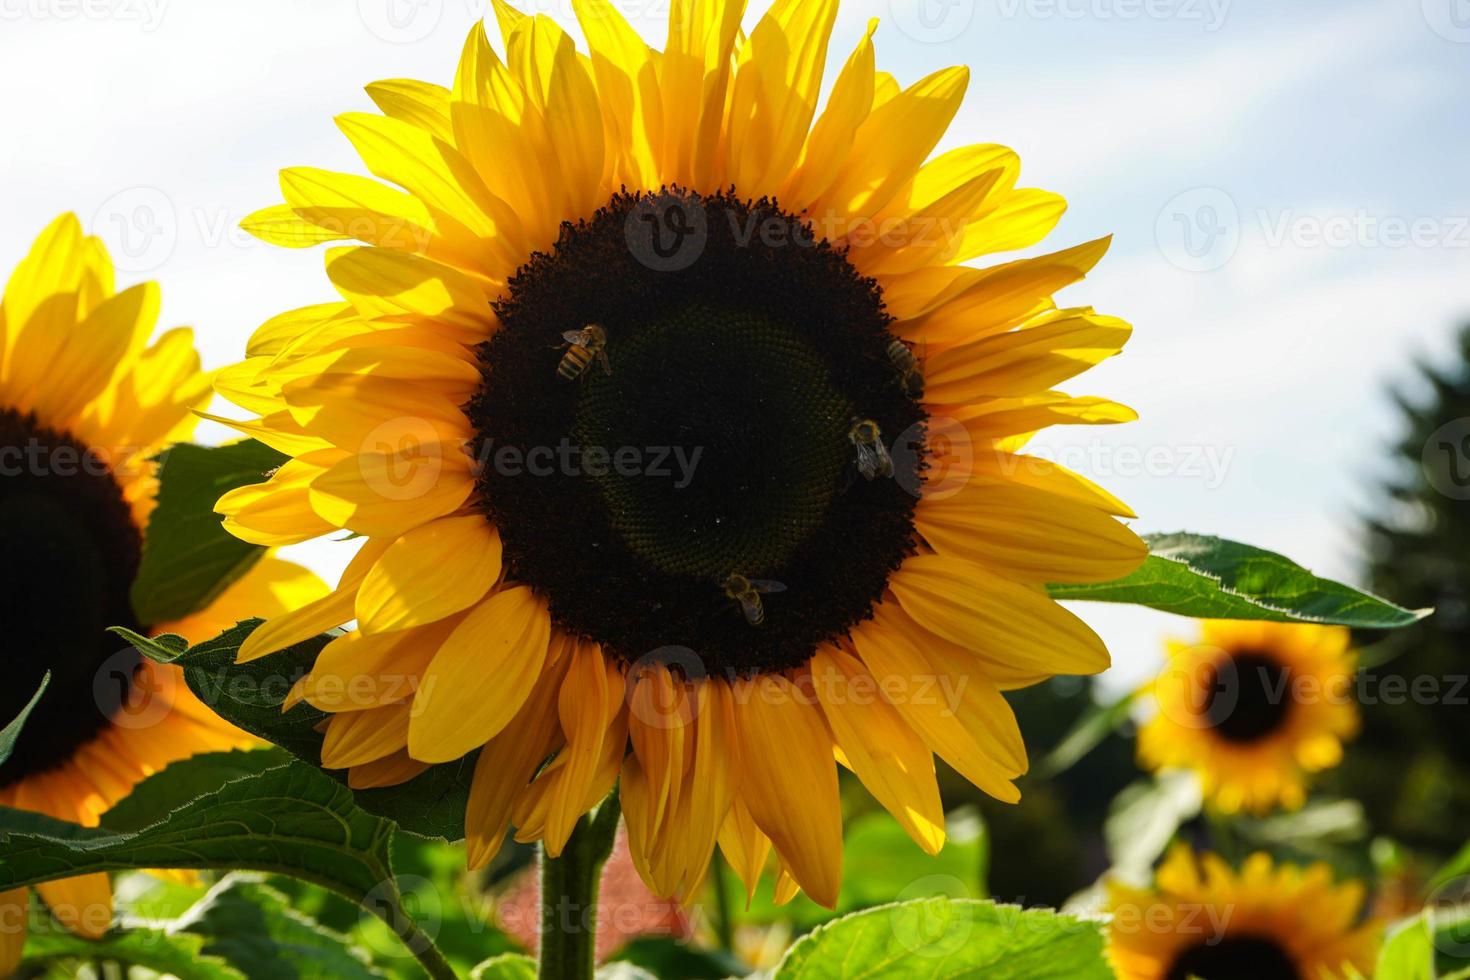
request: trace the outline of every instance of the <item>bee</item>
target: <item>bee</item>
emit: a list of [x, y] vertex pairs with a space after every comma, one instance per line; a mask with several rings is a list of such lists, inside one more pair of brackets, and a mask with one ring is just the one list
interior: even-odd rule
[[861, 419], [854, 422], [848, 433], [849, 439], [857, 449], [857, 469], [870, 482], [876, 476], [891, 477], [894, 471], [892, 459], [883, 443], [882, 435], [877, 423], [870, 419]]
[[923, 397], [925, 385], [923, 373], [920, 366], [920, 360], [903, 341], [895, 339], [887, 346], [887, 356], [898, 373], [899, 385], [910, 398], [917, 401]]
[[746, 620], [752, 626], [761, 626], [765, 620], [765, 611], [760, 595], [765, 594], [785, 592], [786, 588], [784, 584], [772, 580], [749, 579], [737, 574], [731, 574], [722, 582], [722, 587], [727, 597], [738, 602]]
[[592, 323], [580, 329], [564, 332], [561, 337], [569, 345], [557, 368], [557, 375], [568, 381], [579, 378], [593, 360], [597, 360], [606, 375], [612, 373], [606, 350], [608, 338], [606, 330], [600, 324]]

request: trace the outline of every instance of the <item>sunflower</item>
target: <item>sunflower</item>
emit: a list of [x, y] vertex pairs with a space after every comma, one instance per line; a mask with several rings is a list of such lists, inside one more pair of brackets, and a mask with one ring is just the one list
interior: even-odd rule
[[1108, 888], [1109, 924], [1107, 954], [1121, 980], [1238, 980], [1337, 980], [1371, 973], [1381, 933], [1380, 923], [1363, 920], [1365, 889], [1359, 880], [1335, 884], [1331, 869], [1323, 862], [1306, 868], [1274, 863], [1266, 853], [1251, 854], [1238, 873], [1216, 854], [1195, 855], [1185, 846], [1177, 846], [1157, 871], [1153, 889], [1139, 889], [1110, 881]]
[[1053, 387], [1119, 350], [1130, 327], [1086, 308], [1056, 308], [1051, 293], [1082, 278], [1107, 249], [1106, 240], [980, 269], [959, 263], [1039, 242], [1064, 210], [1057, 195], [1017, 186], [1018, 157], [999, 145], [969, 145], [928, 159], [960, 105], [968, 72], [946, 68], [905, 87], [875, 68], [872, 22], [816, 111], [836, 0], [780, 0], [744, 35], [742, 2], [676, 1], [664, 51], [647, 46], [606, 0], [576, 0], [588, 54], [551, 19], [495, 6], [506, 56], [495, 53], [481, 24], [471, 30], [450, 87], [399, 79], [366, 87], [382, 114], [346, 113], [337, 122], [376, 179], [303, 167], [281, 173], [285, 202], [246, 219], [258, 237], [288, 246], [355, 238], [325, 254], [337, 301], [290, 311], [265, 322], [216, 389], [253, 414], [238, 427], [294, 457], [265, 483], [228, 493], [216, 508], [243, 539], [276, 546], [347, 530], [367, 538], [332, 597], [261, 627], [239, 651], [247, 662], [350, 619], [292, 694], [332, 714], [321, 759], [360, 787], [402, 782], [428, 767], [479, 752], [466, 818], [469, 863], [483, 866], [509, 831], [558, 855], [577, 819], [619, 782], [635, 864], [658, 895], [693, 894], [718, 843], [750, 887], [774, 849], [782, 892], [834, 903], [842, 869], [837, 764], [848, 767], [930, 853], [944, 838], [934, 753], [994, 797], [1014, 802], [1027, 757], [1004, 690], [1109, 666], [1099, 637], [1045, 594], [1044, 583], [1113, 580], [1139, 565], [1146, 548], [1118, 519], [1128, 508], [1084, 478], [1018, 451], [1029, 434], [1053, 424], [1129, 421], [1128, 408]]
[[[159, 289], [149, 282], [116, 293], [111, 262], [100, 239], [84, 236], [75, 215], [63, 214], [45, 229], [7, 282], [0, 313], [0, 548], [9, 559], [0, 573], [0, 613], [13, 651], [0, 692], [0, 721], [19, 716], [49, 672], [50, 680], [0, 771], [0, 804], [90, 826], [144, 777], [189, 754], [257, 743], [213, 714], [188, 691], [177, 668], [147, 662], [105, 629], [116, 624], [145, 632], [173, 632], [201, 641], [262, 608], [280, 611], [323, 594], [325, 586], [297, 566], [267, 557], [202, 612], [176, 623], [140, 623], [129, 600], [155, 486], [150, 459], [170, 441], [187, 437], [210, 390], [187, 329], [170, 330], [148, 347], [159, 311]], [[37, 891], [59, 920], [80, 935], [95, 938], [110, 927], [111, 891], [106, 873], [39, 884]], [[28, 895], [21, 889], [0, 893], [0, 976], [14, 970], [25, 942]]]
[[1168, 666], [1149, 687], [1159, 710], [1140, 730], [1137, 747], [1141, 763], [1149, 769], [1186, 768], [1199, 773], [1207, 800], [1217, 811], [1263, 813], [1278, 805], [1295, 810], [1305, 802], [1307, 775], [1339, 764], [1344, 741], [1356, 733], [1359, 721], [1353, 694], [1354, 657], [1349, 648], [1349, 630], [1338, 627], [1257, 622], [1212, 621], [1204, 623], [1198, 643], [1170, 642]]

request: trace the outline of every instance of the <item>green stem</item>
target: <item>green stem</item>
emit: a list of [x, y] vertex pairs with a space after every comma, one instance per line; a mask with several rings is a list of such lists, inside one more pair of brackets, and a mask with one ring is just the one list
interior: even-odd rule
[[458, 980], [458, 975], [428, 934], [424, 932], [404, 908], [401, 894], [394, 885], [389, 902], [372, 902], [371, 908], [399, 938], [432, 980]]
[[595, 965], [596, 909], [602, 867], [612, 850], [620, 814], [619, 792], [615, 789], [594, 813], [579, 820], [560, 856], [552, 859], [543, 852], [541, 858], [541, 931], [539, 977], [543, 980], [592, 980]]
[[734, 953], [733, 937], [734, 932], [732, 912], [727, 888], [729, 873], [728, 867], [722, 855], [717, 849], [712, 857], [717, 920], [714, 925], [720, 949], [728, 953]]

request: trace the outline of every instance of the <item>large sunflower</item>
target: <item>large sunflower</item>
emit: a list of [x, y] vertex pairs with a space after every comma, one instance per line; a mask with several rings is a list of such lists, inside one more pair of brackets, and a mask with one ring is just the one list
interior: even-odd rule
[[1295, 810], [1305, 802], [1308, 775], [1339, 764], [1344, 741], [1356, 734], [1359, 718], [1353, 694], [1354, 657], [1349, 647], [1349, 631], [1344, 628], [1258, 622], [1212, 621], [1204, 623], [1198, 643], [1170, 642], [1168, 664], [1150, 688], [1159, 710], [1139, 731], [1139, 759], [1149, 769], [1188, 768], [1198, 773], [1209, 804], [1223, 812], [1265, 812], [1278, 805]]
[[[148, 347], [159, 311], [159, 288], [149, 282], [115, 293], [111, 261], [100, 239], [84, 236], [75, 215], [64, 214], [45, 229], [7, 282], [0, 313], [0, 549], [6, 557], [0, 576], [0, 617], [11, 652], [0, 694], [0, 722], [19, 716], [49, 671], [51, 678], [0, 773], [0, 804], [91, 826], [141, 779], [173, 761], [195, 753], [256, 743], [215, 716], [188, 691], [177, 668], [147, 662], [105, 629], [117, 625], [204, 640], [261, 609], [283, 610], [320, 596], [326, 586], [296, 566], [268, 557], [204, 611], [178, 623], [139, 623], [129, 599], [155, 486], [150, 459], [167, 443], [187, 436], [210, 391], [187, 329], [170, 330]], [[111, 892], [107, 874], [95, 874], [38, 885], [40, 895], [59, 920], [78, 934], [96, 938], [111, 924]], [[0, 893], [0, 976], [13, 971], [25, 942], [28, 895], [21, 889]]]
[[355, 786], [382, 785], [480, 750], [466, 821], [471, 864], [486, 863], [511, 825], [557, 855], [578, 818], [619, 780], [636, 865], [659, 895], [692, 892], [717, 842], [751, 886], [773, 847], [783, 884], [832, 905], [840, 881], [841, 835], [835, 756], [933, 853], [945, 834], [931, 751], [997, 798], [1015, 801], [1026, 752], [1002, 690], [1108, 667], [1098, 636], [1044, 594], [1044, 583], [1118, 578], [1142, 561], [1144, 544], [1116, 519], [1127, 507], [1077, 475], [1016, 452], [1029, 433], [1053, 424], [1128, 421], [1128, 408], [1052, 390], [1122, 346], [1129, 326], [1086, 309], [1056, 309], [1050, 294], [1084, 277], [1108, 241], [980, 269], [958, 263], [1039, 242], [1064, 210], [1060, 197], [1016, 186], [1018, 157], [999, 145], [966, 146], [927, 160], [960, 105], [968, 72], [945, 68], [905, 88], [874, 67], [873, 24], [844, 63], [822, 112], [816, 111], [836, 0], [781, 0], [744, 35], [742, 2], [674, 2], [666, 50], [651, 50], [605, 0], [574, 4], [592, 51], [584, 55], [554, 21], [496, 5], [505, 60], [475, 25], [449, 87], [400, 79], [367, 86], [383, 114], [347, 113], [337, 121], [377, 180], [305, 168], [282, 172], [285, 202], [246, 221], [261, 238], [292, 246], [352, 237], [367, 244], [329, 250], [326, 270], [341, 300], [285, 313], [263, 325], [218, 390], [258, 416], [239, 427], [294, 457], [269, 482], [228, 494], [217, 507], [242, 538], [277, 545], [347, 529], [368, 538], [333, 597], [261, 628], [239, 653], [247, 661], [355, 617], [357, 628], [331, 643], [293, 695], [332, 713], [322, 764], [350, 770]]
[[1305, 868], [1274, 864], [1266, 853], [1252, 854], [1237, 873], [1214, 853], [1195, 856], [1186, 846], [1175, 847], [1157, 873], [1153, 889], [1138, 889], [1114, 882], [1108, 886], [1109, 926], [1107, 952], [1120, 980], [1234, 980], [1336, 980], [1371, 973], [1381, 932], [1380, 923], [1363, 920], [1365, 888], [1360, 881], [1334, 883], [1331, 868], [1321, 863]]

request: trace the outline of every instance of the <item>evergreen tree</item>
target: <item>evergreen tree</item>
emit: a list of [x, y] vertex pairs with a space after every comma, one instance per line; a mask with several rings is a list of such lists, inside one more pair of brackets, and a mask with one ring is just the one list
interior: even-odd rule
[[1375, 829], [1419, 848], [1443, 853], [1461, 847], [1470, 833], [1470, 327], [1460, 331], [1457, 362], [1442, 366], [1420, 364], [1425, 395], [1394, 394], [1405, 424], [1391, 473], [1382, 484], [1378, 512], [1364, 523], [1369, 579], [1373, 590], [1411, 608], [1434, 607], [1435, 614], [1414, 627], [1382, 636], [1358, 637], [1368, 661], [1382, 664], [1366, 670], [1359, 689], [1365, 726], [1332, 781], [1340, 792], [1363, 799]]

